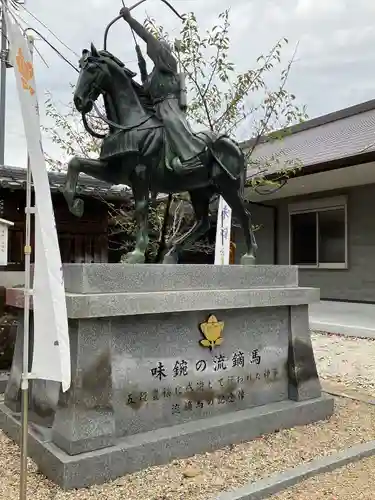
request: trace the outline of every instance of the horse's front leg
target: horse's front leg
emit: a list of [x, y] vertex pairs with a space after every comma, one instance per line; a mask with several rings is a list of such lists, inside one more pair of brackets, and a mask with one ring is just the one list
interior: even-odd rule
[[149, 241], [148, 226], [149, 193], [148, 171], [146, 165], [137, 165], [130, 178], [133, 194], [135, 201], [135, 213], [138, 229], [135, 249], [127, 254], [125, 256], [121, 261], [132, 264], [139, 264], [145, 262], [145, 255]]
[[171, 242], [170, 249], [163, 259], [163, 263], [168, 264], [173, 264], [178, 263], [179, 257], [183, 250], [190, 247], [201, 237], [207, 233], [210, 228], [209, 211], [210, 193], [208, 193], [206, 189], [201, 189], [190, 192], [190, 199], [195, 213], [196, 221], [190, 230], [179, 238]]
[[76, 197], [76, 193], [79, 175], [81, 172], [100, 180], [105, 180], [105, 169], [107, 165], [104, 161], [78, 157], [74, 157], [69, 161], [65, 184], [63, 189], [63, 193], [68, 205], [69, 210], [77, 217], [82, 217], [84, 210], [84, 201], [81, 199]]

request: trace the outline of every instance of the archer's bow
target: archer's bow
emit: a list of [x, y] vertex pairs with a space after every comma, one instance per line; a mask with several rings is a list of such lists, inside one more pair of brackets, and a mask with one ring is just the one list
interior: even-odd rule
[[178, 13], [176, 9], [166, 0], [160, 0], [171, 9], [181, 20], [184, 20], [184, 17]]
[[[104, 37], [104, 50], [107, 50], [107, 42], [108, 34], [110, 29], [118, 20], [122, 19], [122, 15], [119, 15], [109, 23], [105, 30]], [[168, 0], [161, 0], [164, 4], [168, 6], [170, 10], [172, 10], [176, 16], [180, 18], [182, 20], [184, 20], [184, 17], [178, 13], [178, 11], [170, 4]], [[138, 2], [129, 8], [129, 10], [132, 10], [146, 1], [147, 0], [139, 0]]]

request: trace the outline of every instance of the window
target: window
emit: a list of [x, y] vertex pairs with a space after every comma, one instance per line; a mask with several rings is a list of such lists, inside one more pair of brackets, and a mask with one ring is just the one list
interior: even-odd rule
[[316, 200], [306, 203], [298, 203], [289, 206], [290, 240], [290, 264], [306, 267], [337, 269], [347, 268], [347, 210], [345, 197], [338, 197], [333, 199]]

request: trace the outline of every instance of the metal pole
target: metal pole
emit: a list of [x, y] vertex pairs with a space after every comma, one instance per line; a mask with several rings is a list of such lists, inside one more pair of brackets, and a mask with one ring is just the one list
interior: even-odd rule
[[[24, 246], [25, 263], [25, 276], [24, 299], [24, 330], [23, 353], [23, 363], [21, 385], [22, 400], [21, 413], [21, 424], [22, 428], [21, 433], [21, 456], [20, 479], [20, 500], [26, 500], [27, 496], [27, 467], [28, 445], [28, 413], [29, 391], [29, 342], [30, 308], [30, 301], [32, 293], [31, 286], [30, 268], [31, 260], [31, 214], [36, 212], [31, 205], [31, 176], [30, 159], [28, 154], [27, 169], [26, 202], [25, 210], [26, 214], [25, 247]], [[33, 54], [34, 39], [28, 35], [28, 43], [30, 48], [31, 57]]]
[[1, 32], [1, 50], [0, 55], [1, 63], [0, 78], [1, 76], [0, 97], [0, 166], [4, 165], [5, 153], [5, 124], [6, 102], [6, 71], [7, 67], [6, 63], [7, 55], [7, 35], [5, 17], [4, 13], [7, 6], [7, 0], [2, 0], [2, 9]]

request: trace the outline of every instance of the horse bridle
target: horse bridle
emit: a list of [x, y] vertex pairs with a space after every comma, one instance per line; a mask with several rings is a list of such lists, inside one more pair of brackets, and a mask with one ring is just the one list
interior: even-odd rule
[[[139, 128], [153, 118], [155, 117], [153, 115], [148, 116], [135, 125], [129, 126], [125, 126], [114, 122], [106, 117], [99, 109], [94, 99], [89, 99], [99, 118], [103, 121], [110, 127], [126, 132]], [[84, 126], [87, 132], [94, 137], [98, 139], [103, 139], [107, 137], [107, 134], [100, 134], [91, 129], [86, 117], [87, 113], [82, 112], [82, 118]], [[106, 91], [101, 86], [102, 79], [100, 79], [100, 82], [94, 81], [92, 85], [93, 85], [93, 90], [89, 93], [92, 94], [95, 90], [99, 95], [101, 94], [105, 95]], [[101, 70], [100, 65], [95, 61], [87, 61], [87, 65], [89, 62], [93, 63]], [[160, 128], [164, 125], [161, 124], [151, 128]], [[84, 66], [81, 67], [84, 69]]]

